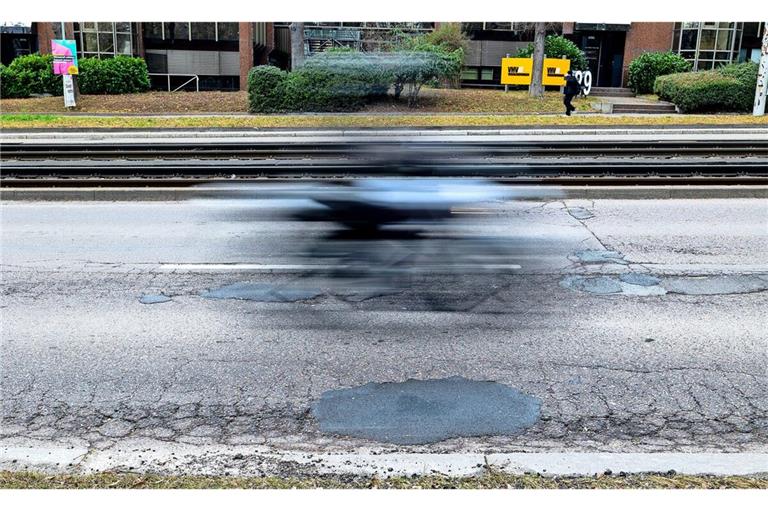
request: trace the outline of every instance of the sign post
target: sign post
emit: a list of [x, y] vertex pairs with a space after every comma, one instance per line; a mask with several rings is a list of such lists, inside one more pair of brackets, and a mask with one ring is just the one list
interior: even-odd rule
[[60, 39], [60, 40], [51, 40], [53, 60], [53, 72], [57, 75], [62, 75], [63, 79], [63, 91], [65, 107], [71, 108], [76, 106], [76, 97], [75, 93], [76, 87], [74, 77], [79, 72], [77, 59], [76, 42], [73, 40]]
[[765, 114], [766, 108], [766, 94], [768, 87], [768, 22], [764, 22], [761, 55], [759, 64], [753, 113], [756, 116], [761, 116]]

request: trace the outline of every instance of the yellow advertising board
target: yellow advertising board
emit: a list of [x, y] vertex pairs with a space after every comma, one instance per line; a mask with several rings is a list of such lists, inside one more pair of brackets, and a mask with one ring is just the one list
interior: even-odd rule
[[532, 58], [502, 58], [501, 84], [510, 85], [527, 85], [531, 83], [532, 63]]
[[565, 86], [565, 76], [570, 68], [570, 59], [564, 59], [544, 58], [544, 70], [542, 80], [543, 85], [548, 86]]
[[[501, 84], [508, 85], [529, 85], [531, 81], [533, 62], [533, 58], [502, 58]], [[543, 85], [556, 86], [562, 86], [566, 84], [564, 78], [570, 67], [570, 59], [564, 59], [544, 58], [544, 70], [542, 79]]]

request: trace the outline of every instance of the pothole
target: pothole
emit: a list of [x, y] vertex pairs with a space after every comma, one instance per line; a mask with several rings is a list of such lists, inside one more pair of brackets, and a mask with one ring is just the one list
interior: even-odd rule
[[398, 383], [370, 383], [360, 387], [327, 391], [312, 407], [312, 413], [318, 419], [321, 432], [350, 436], [403, 445], [426, 444], [452, 438], [503, 435], [518, 433], [535, 424], [540, 415], [542, 401], [508, 386], [490, 381], [473, 381], [458, 377], [433, 380], [409, 380]]
[[293, 302], [311, 299], [321, 295], [322, 291], [296, 288], [276, 287], [271, 285], [245, 282], [236, 283], [216, 289], [201, 293], [201, 297], [215, 299], [228, 299], [249, 300], [263, 302]]

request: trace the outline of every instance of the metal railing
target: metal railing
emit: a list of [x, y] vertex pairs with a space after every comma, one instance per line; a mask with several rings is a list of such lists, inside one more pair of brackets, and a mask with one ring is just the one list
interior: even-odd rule
[[[193, 81], [195, 81], [196, 92], [199, 92], [199, 75], [183, 74], [155, 73], [147, 73], [151, 76], [165, 76], [167, 79], [167, 88], [168, 92], [175, 92], [181, 89]], [[171, 76], [176, 77], [192, 77], [191, 79], [185, 82], [181, 85], [172, 90], [171, 89]]]

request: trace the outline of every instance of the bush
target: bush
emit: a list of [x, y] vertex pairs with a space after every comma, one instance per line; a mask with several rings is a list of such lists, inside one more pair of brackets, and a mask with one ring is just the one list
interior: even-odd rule
[[687, 61], [677, 54], [670, 52], [663, 53], [657, 52], [649, 52], [641, 55], [631, 62], [628, 69], [628, 85], [635, 93], [640, 94], [649, 93], [653, 91], [654, 84], [657, 77], [670, 74], [688, 72], [691, 68], [691, 63]]
[[726, 66], [716, 70], [710, 71], [682, 73], [662, 76], [655, 80], [654, 91], [660, 99], [672, 102], [679, 107], [682, 112], [712, 112], [717, 111], [748, 112], [752, 109], [756, 85], [758, 67], [756, 63], [745, 63]]
[[[117, 94], [141, 92], [149, 89], [149, 78], [147, 68], [143, 59], [124, 56], [118, 56], [109, 59], [87, 58], [79, 59], [78, 85], [82, 94]], [[59, 96], [63, 94], [62, 76], [53, 74], [53, 55], [32, 54], [18, 57], [2, 70], [2, 87], [0, 87], [0, 98], [23, 98], [35, 94], [50, 94]]]
[[288, 73], [276, 67], [263, 65], [255, 67], [250, 70], [248, 76], [248, 99], [250, 112], [276, 112], [281, 110], [281, 105], [284, 93], [284, 86]]
[[281, 106], [283, 110], [311, 112], [355, 110], [363, 106], [368, 90], [367, 84], [351, 76], [340, 74], [326, 69], [303, 67], [293, 72], [289, 73], [283, 87], [283, 97]]
[[90, 58], [79, 59], [79, 66], [80, 73], [78, 79], [81, 94], [122, 94], [143, 92], [148, 90], [150, 86], [148, 72], [145, 61], [140, 58], [125, 56], [116, 56], [108, 59]]
[[[576, 44], [564, 37], [551, 35], [545, 38], [545, 56], [548, 58], [560, 58], [563, 56], [571, 61], [571, 70], [586, 70], [588, 66], [585, 54]], [[518, 57], [532, 57], [534, 50], [534, 43], [529, 43], [527, 47], [521, 48], [518, 52]]]
[[423, 37], [424, 42], [437, 46], [450, 53], [460, 48], [465, 54], [469, 46], [469, 38], [461, 29], [461, 23], [443, 23], [437, 28]]
[[463, 50], [459, 48], [451, 51], [422, 40], [413, 45], [416, 51], [404, 50], [386, 53], [365, 53], [349, 50], [325, 52], [307, 59], [303, 67], [292, 72], [285, 72], [270, 66], [258, 66], [250, 71], [248, 80], [249, 110], [253, 112], [302, 111], [334, 111], [359, 109], [370, 99], [386, 95], [390, 87], [394, 86], [396, 98], [405, 89], [409, 99], [409, 105], [414, 106], [420, 89], [424, 84], [457, 76], [460, 72], [463, 59]]
[[53, 55], [32, 54], [18, 57], [11, 62], [4, 70], [2, 77], [3, 84], [0, 88], [0, 95], [4, 98], [23, 98], [35, 94], [42, 94], [63, 95], [62, 77], [53, 74]]

